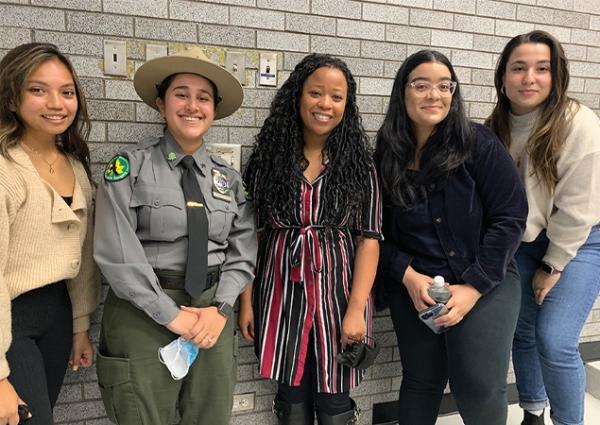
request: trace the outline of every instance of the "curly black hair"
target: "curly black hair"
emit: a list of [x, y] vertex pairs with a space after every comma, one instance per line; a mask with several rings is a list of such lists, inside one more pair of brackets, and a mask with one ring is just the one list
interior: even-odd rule
[[344, 74], [348, 86], [347, 97], [344, 114], [341, 122], [331, 133], [327, 139], [323, 154], [329, 159], [327, 178], [322, 201], [324, 204], [323, 225], [334, 226], [351, 209], [358, 207], [367, 195], [370, 181], [371, 154], [367, 137], [362, 124], [356, 100], [356, 83], [348, 67], [342, 60], [323, 54], [312, 54], [305, 57], [295, 68], [287, 80], [277, 92], [271, 104], [270, 113], [256, 138], [253, 151], [247, 165], [245, 177], [248, 192], [254, 202], [261, 220], [267, 220], [270, 215], [277, 215], [281, 217], [292, 217], [299, 205], [302, 175], [308, 164], [303, 152], [303, 125], [299, 111], [299, 103], [305, 81], [313, 72], [322, 67], [331, 67], [339, 70]]

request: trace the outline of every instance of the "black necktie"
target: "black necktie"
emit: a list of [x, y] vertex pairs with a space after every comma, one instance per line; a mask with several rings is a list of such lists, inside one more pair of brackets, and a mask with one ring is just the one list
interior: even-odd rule
[[185, 290], [194, 298], [200, 297], [205, 287], [206, 282], [208, 247], [208, 221], [205, 209], [205, 200], [199, 186], [196, 174], [194, 170], [194, 160], [192, 156], [188, 155], [182, 159], [181, 163], [184, 168], [182, 175], [182, 186], [186, 204], [188, 228], [188, 248], [186, 269], [185, 276]]

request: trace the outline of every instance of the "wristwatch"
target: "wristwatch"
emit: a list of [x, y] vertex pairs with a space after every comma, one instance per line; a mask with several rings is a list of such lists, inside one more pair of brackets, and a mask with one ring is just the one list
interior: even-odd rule
[[226, 302], [213, 301], [210, 305], [216, 307], [218, 311], [223, 317], [228, 318], [233, 314], [233, 307], [229, 304]]
[[545, 262], [542, 262], [540, 267], [542, 271], [550, 275], [553, 275], [561, 273], [561, 270], [556, 269], [555, 267]]

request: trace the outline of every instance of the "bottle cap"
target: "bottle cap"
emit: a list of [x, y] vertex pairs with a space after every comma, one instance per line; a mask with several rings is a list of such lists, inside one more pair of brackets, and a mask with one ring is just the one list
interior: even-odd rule
[[432, 286], [440, 288], [445, 286], [445, 279], [441, 276], [438, 275], [433, 278]]

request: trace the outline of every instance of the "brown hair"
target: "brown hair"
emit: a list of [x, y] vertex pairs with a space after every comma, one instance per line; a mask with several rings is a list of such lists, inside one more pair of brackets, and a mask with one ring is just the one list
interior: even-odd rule
[[82, 86], [69, 60], [58, 49], [55, 45], [47, 43], [28, 43], [16, 47], [9, 51], [0, 62], [0, 155], [10, 159], [8, 150], [17, 144], [24, 132], [24, 126], [16, 111], [20, 105], [24, 86], [27, 80], [37, 67], [49, 60], [58, 60], [66, 66], [73, 78], [78, 104], [78, 108], [73, 122], [62, 135], [57, 136], [57, 143], [62, 151], [73, 156], [82, 163], [90, 180], [91, 180], [90, 157], [89, 149], [86, 142], [91, 126], [84, 96]]
[[567, 95], [569, 79], [568, 61], [560, 42], [549, 33], [540, 30], [536, 30], [516, 36], [509, 41], [500, 55], [496, 69], [494, 81], [498, 100], [492, 113], [485, 122], [498, 136], [508, 149], [511, 143], [509, 114], [510, 108], [510, 101], [504, 92], [503, 81], [510, 55], [519, 46], [526, 43], [540, 43], [548, 46], [551, 54], [550, 67], [551, 65], [552, 88], [548, 97], [543, 104], [535, 127], [527, 142], [526, 151], [533, 165], [532, 176], [534, 173], [547, 189], [552, 192], [558, 180], [557, 169], [557, 164], [573, 115], [577, 111], [578, 102]]

